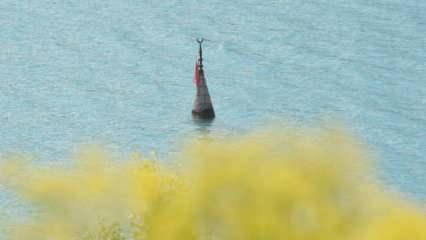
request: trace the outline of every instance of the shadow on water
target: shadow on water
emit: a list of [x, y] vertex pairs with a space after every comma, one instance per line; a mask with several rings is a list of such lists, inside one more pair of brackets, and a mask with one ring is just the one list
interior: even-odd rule
[[213, 126], [214, 119], [203, 119], [196, 117], [193, 116], [192, 120], [195, 125], [196, 126], [195, 131], [201, 135], [199, 136], [209, 136], [209, 133], [210, 135], [212, 124]]

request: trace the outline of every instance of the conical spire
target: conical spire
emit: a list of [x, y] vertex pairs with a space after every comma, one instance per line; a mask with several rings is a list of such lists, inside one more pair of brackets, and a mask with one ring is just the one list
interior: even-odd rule
[[194, 101], [192, 113], [193, 116], [202, 119], [214, 119], [215, 115], [213, 107], [209, 93], [203, 68], [202, 48], [202, 44], [205, 39], [196, 39], [199, 44], [199, 56], [198, 60], [196, 64], [194, 79], [196, 86], [196, 97]]

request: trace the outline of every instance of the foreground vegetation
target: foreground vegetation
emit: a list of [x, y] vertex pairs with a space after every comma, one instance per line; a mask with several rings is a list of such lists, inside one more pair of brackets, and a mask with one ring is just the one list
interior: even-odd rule
[[11, 230], [7, 235], [10, 239], [55, 240], [81, 239], [112, 240], [126, 239], [171, 240], [211, 239], [248, 240], [252, 239], [331, 240], [426, 240], [426, 218], [424, 210], [386, 190], [376, 183], [367, 155], [359, 144], [346, 134], [335, 130], [282, 130], [274, 128], [231, 139], [205, 139], [189, 143], [180, 157], [166, 164], [148, 160], [134, 153], [127, 160], [113, 159], [99, 148], [94, 147], [83, 150], [72, 165], [42, 167], [20, 159], [2, 161], [0, 182], [39, 210], [32, 220], [13, 224], [5, 222]]

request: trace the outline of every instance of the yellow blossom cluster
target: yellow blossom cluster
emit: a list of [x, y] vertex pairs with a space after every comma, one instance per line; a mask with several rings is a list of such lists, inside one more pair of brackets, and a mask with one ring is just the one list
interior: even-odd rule
[[125, 160], [113, 159], [99, 148], [91, 147], [81, 152], [74, 162], [65, 166], [41, 166], [22, 160], [2, 161], [0, 168], [0, 184], [13, 191], [37, 209], [31, 221], [14, 223], [7, 237], [14, 240], [30, 239], [35, 240], [196, 240], [347, 240], [426, 240], [426, 216], [423, 209], [408, 201], [388, 192], [377, 182], [363, 147], [347, 134], [336, 130], [290, 130], [276, 127], [242, 136], [222, 138], [208, 138], [188, 143], [182, 154], [173, 160], [160, 162], [143, 159], [137, 153]]

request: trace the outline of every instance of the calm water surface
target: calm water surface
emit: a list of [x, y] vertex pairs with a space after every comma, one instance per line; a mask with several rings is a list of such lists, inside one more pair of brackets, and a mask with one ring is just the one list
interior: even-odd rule
[[[0, 8], [0, 154], [18, 152], [32, 156], [39, 162], [66, 162], [79, 145], [93, 142], [103, 144], [113, 152], [126, 153], [130, 151], [155, 152], [165, 158], [177, 151], [182, 140], [201, 133], [230, 134], [245, 132], [271, 121], [289, 121], [305, 126], [318, 126], [323, 119], [338, 120], [368, 144], [377, 158], [377, 167], [381, 178], [388, 186], [422, 202], [426, 199], [426, 1], [408, 0], [371, 0], [262, 1], [258, 0], [212, 1], [159, 1], [113, 0], [75, 1], [32, 0], [28, 1], [1, 0]], [[208, 39], [205, 45], [205, 71], [218, 118], [208, 126], [195, 125], [190, 115], [194, 92], [192, 83], [193, 69], [197, 48], [194, 38], [202, 36]], [[19, 200], [0, 190], [0, 207], [12, 215], [19, 210]]]

